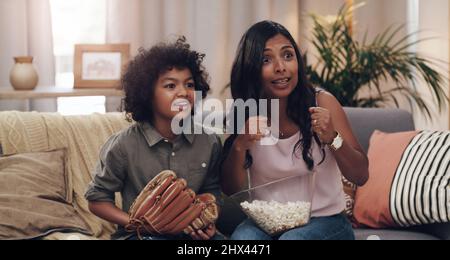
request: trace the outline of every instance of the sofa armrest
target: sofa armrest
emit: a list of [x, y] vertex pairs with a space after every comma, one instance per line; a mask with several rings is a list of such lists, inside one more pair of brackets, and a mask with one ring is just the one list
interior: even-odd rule
[[355, 135], [365, 151], [368, 152], [370, 137], [375, 130], [379, 130], [385, 132], [392, 133], [396, 132], [413, 131], [415, 130], [414, 122], [411, 113], [403, 110], [397, 109], [364, 108], [354, 108], [346, 107], [344, 108]]

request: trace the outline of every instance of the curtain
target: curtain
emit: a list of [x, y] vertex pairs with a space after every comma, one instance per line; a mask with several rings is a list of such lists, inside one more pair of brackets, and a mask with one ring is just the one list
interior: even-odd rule
[[[231, 67], [238, 43], [243, 33], [255, 22], [267, 19], [279, 22], [287, 27], [299, 44], [302, 49], [308, 51], [310, 63], [315, 61], [314, 49], [308, 42], [307, 38], [311, 36], [312, 23], [307, 14], [312, 13], [323, 15], [336, 15], [342, 5], [350, 0], [107, 0], [108, 9], [107, 22], [107, 42], [130, 42], [132, 49], [132, 54], [136, 54], [139, 47], [149, 48], [156, 43], [169, 39], [173, 39], [175, 35], [185, 35], [192, 47], [206, 54], [205, 65], [210, 75], [212, 92], [209, 97], [224, 99], [229, 97], [228, 92], [221, 92], [229, 81]], [[393, 24], [410, 23], [406, 10], [410, 0], [389, 1], [385, 0], [370, 0], [365, 7], [358, 10], [355, 16], [355, 36], [362, 36], [368, 29], [370, 37]], [[432, 0], [425, 4], [427, 12], [422, 12], [421, 18], [426, 17], [420, 21], [419, 28], [438, 28], [442, 40], [439, 44], [447, 47], [437, 48], [428, 46], [429, 41], [419, 44], [420, 50], [428, 53], [433, 52], [432, 56], [448, 61], [448, 24], [447, 20], [448, 12], [448, 3], [444, 4], [445, 0]], [[448, 112], [437, 115], [439, 119], [434, 122], [433, 129], [448, 129]], [[419, 127], [430, 127], [430, 123], [425, 122], [420, 114], [415, 114]], [[111, 106], [117, 107], [119, 102], [108, 99]], [[437, 9], [442, 16], [433, 16]], [[447, 25], [439, 27], [439, 23]], [[435, 41], [432, 46], [437, 46]], [[406, 103], [403, 107], [407, 109]]]
[[[53, 86], [55, 83], [55, 72], [53, 51], [51, 22], [50, 5], [48, 0], [1, 0], [0, 6], [0, 87], [6, 87], [11, 86], [9, 80], [9, 73], [14, 63], [13, 56], [34, 56], [33, 63], [39, 75], [39, 86]], [[41, 100], [31, 100], [30, 102], [20, 101], [10, 101], [0, 100], [0, 110], [35, 110], [47, 112], [52, 112], [56, 111], [56, 99], [43, 99]]]
[[[148, 48], [159, 42], [172, 39], [177, 35], [185, 35], [193, 48], [206, 54], [205, 65], [210, 75], [212, 93], [208, 96], [223, 99], [227, 97], [222, 91], [229, 81], [231, 67], [239, 40], [247, 29], [256, 22], [268, 19], [279, 22], [287, 27], [297, 40], [299, 35], [299, 0], [130, 0], [107, 0], [107, 33], [106, 37], [107, 43], [113, 43], [126, 42], [131, 43], [132, 55], [136, 54], [139, 47]], [[115, 102], [106, 102], [111, 104]]]

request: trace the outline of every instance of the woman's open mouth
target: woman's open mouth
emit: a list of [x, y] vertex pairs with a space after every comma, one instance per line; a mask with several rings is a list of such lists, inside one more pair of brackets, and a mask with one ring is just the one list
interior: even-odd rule
[[283, 89], [287, 87], [288, 87], [289, 84], [291, 80], [291, 78], [280, 78], [282, 79], [278, 79], [271, 82], [276, 88], [280, 88]]

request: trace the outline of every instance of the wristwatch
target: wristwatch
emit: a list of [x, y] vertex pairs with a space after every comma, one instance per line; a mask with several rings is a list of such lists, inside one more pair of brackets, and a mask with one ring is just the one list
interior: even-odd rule
[[337, 134], [337, 135], [334, 139], [331, 144], [327, 145], [334, 151], [335, 151], [339, 150], [342, 146], [343, 144], [343, 140], [344, 141], [342, 137], [339, 133], [340, 132], [336, 132]]

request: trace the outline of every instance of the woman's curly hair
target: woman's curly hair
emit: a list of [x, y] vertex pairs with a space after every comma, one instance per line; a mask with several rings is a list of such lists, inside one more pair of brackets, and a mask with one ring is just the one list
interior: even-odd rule
[[152, 104], [155, 84], [161, 74], [173, 68], [182, 69], [189, 69], [193, 77], [196, 91], [202, 91], [202, 96], [204, 99], [210, 89], [208, 81], [208, 75], [202, 64], [205, 55], [190, 49], [190, 45], [186, 43], [186, 39], [184, 36], [171, 43], [161, 43], [147, 50], [141, 48], [137, 56], [130, 62], [122, 79], [122, 85], [125, 92], [125, 96], [122, 101], [121, 110], [126, 112], [128, 122], [132, 120], [139, 122], [147, 121], [151, 122], [153, 118], [153, 113]]

